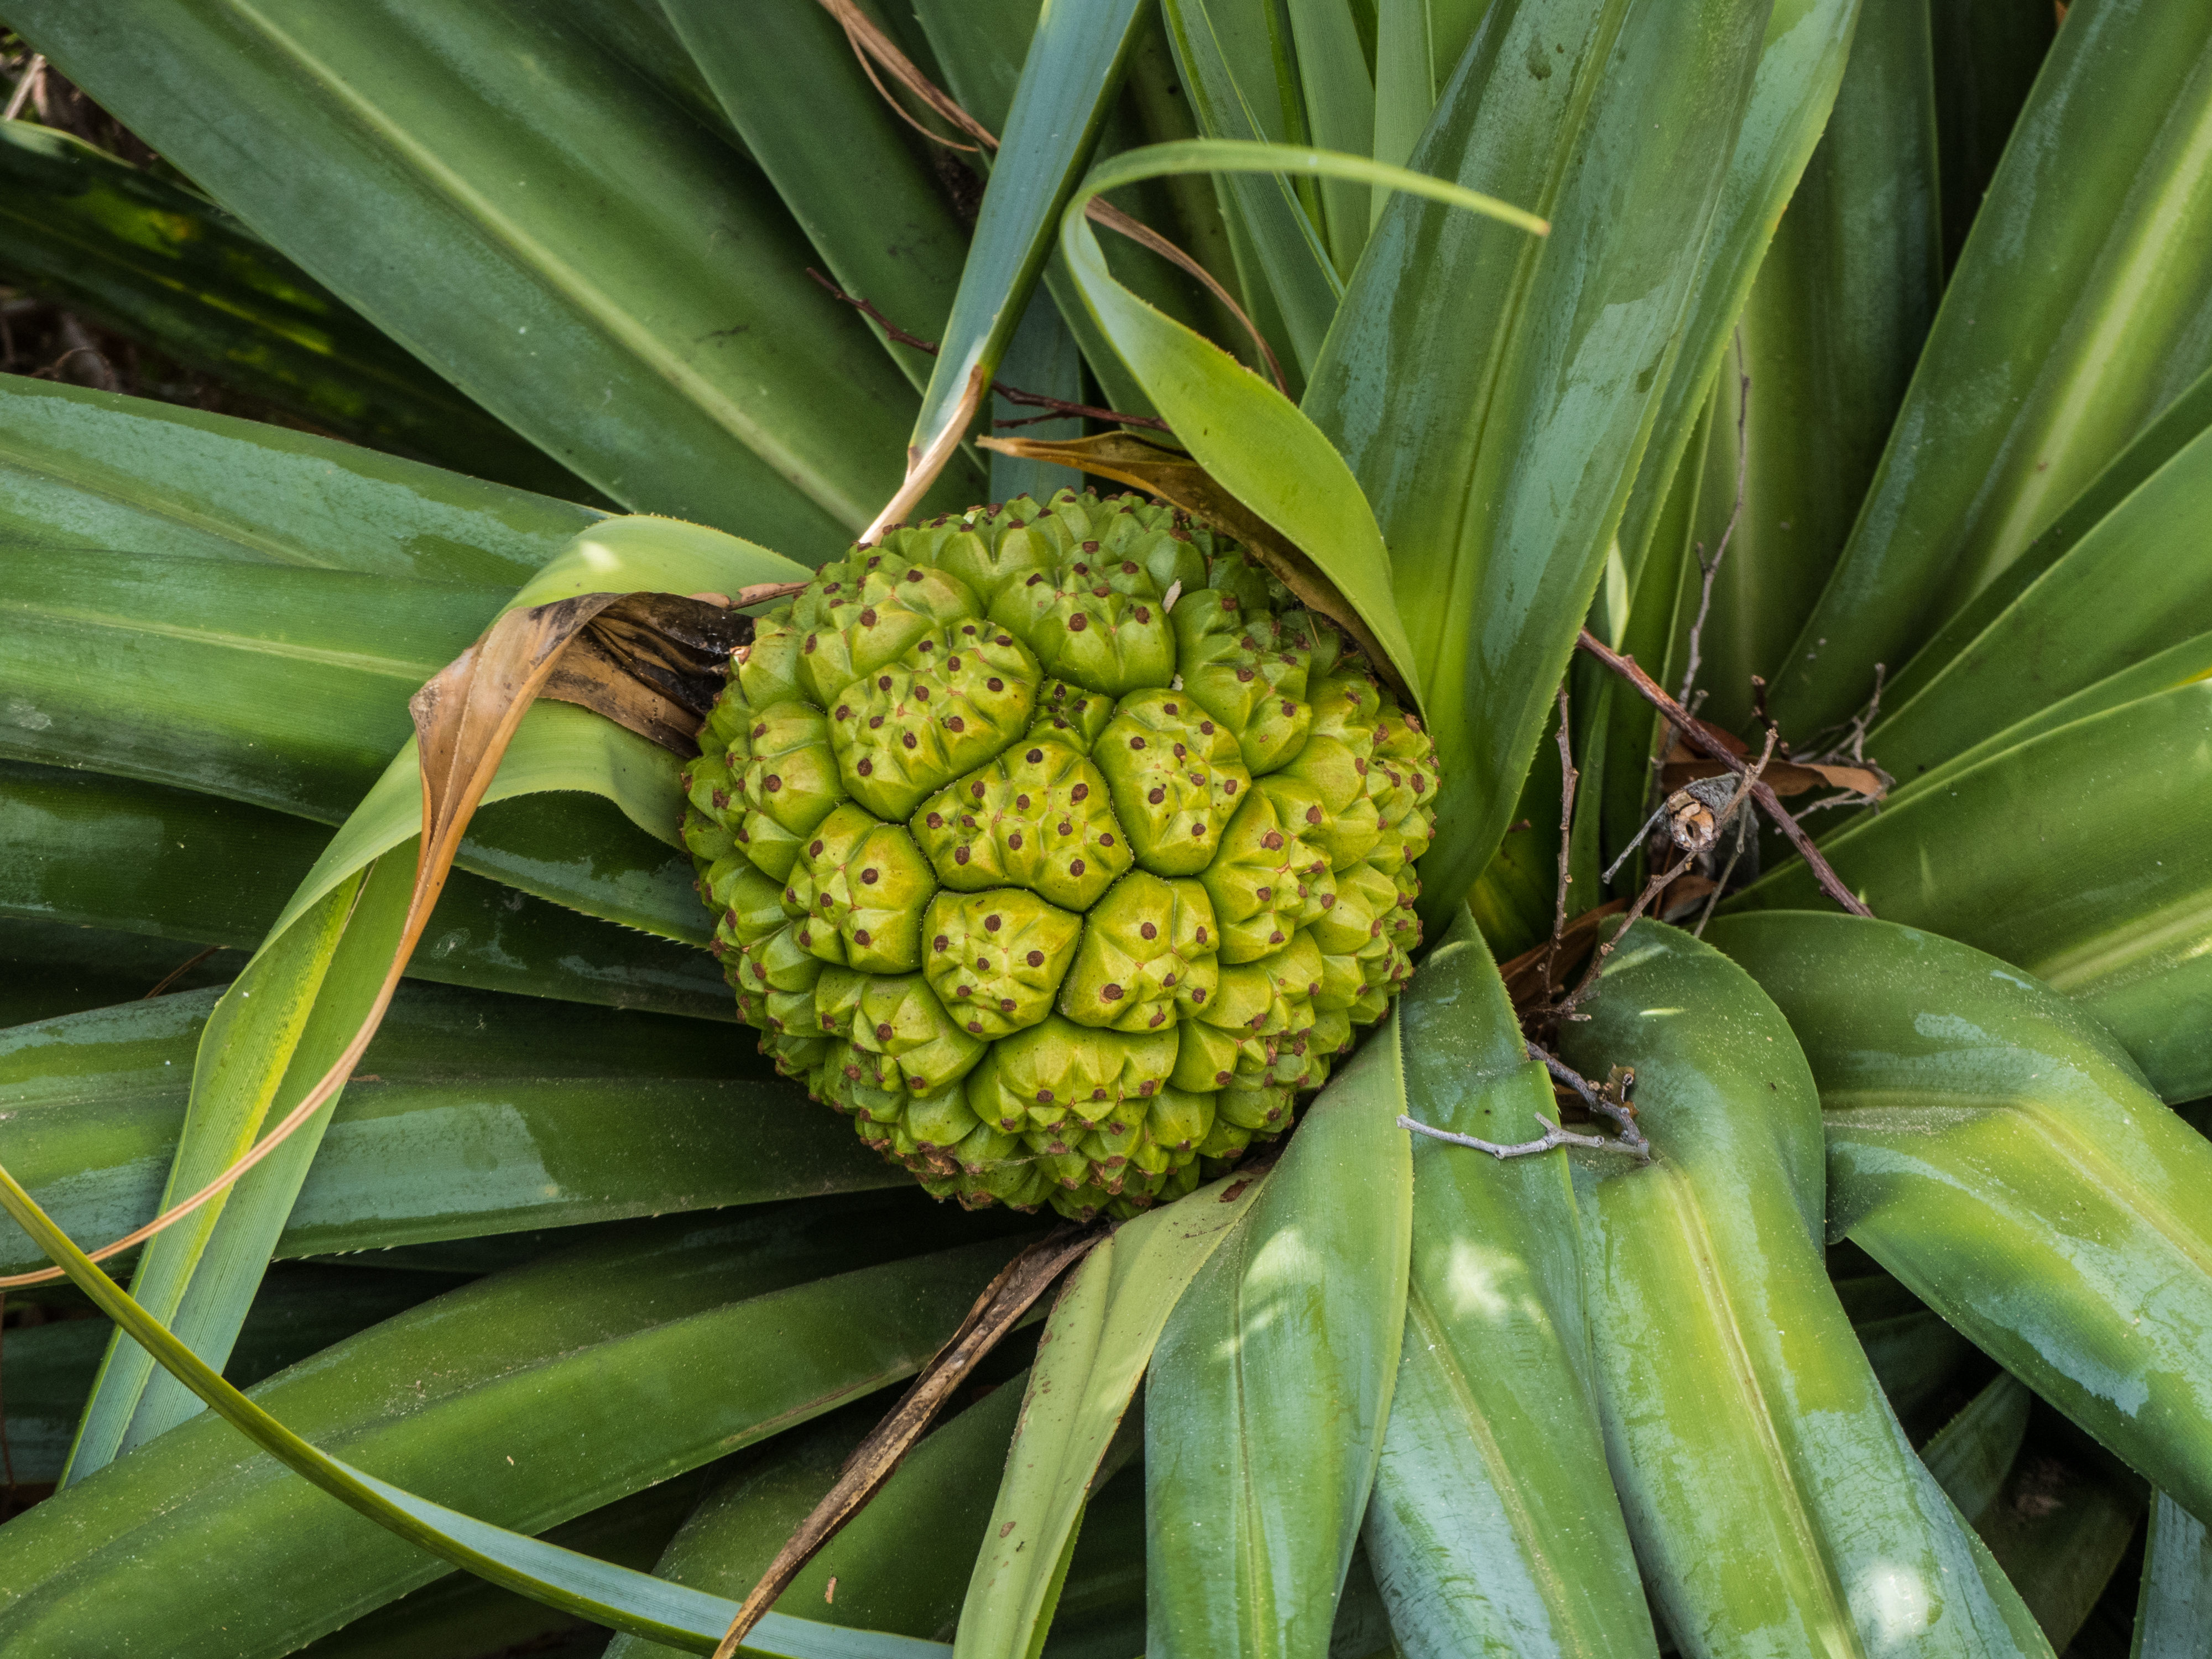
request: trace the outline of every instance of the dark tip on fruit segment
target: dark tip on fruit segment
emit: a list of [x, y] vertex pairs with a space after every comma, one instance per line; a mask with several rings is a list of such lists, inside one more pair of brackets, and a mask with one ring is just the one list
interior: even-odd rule
[[1087, 627], [1087, 618], [1084, 613], [1077, 612], [1068, 621], [1067, 627], [1070, 631], [1084, 631]]
[[1073, 787], [1070, 798], [1073, 801], [1079, 803], [1087, 798], [1088, 793], [1087, 784], [1079, 782]]
[[879, 872], [874, 868], [871, 867], [864, 870], [862, 873], [862, 880], [865, 884], [874, 884], [879, 880]]
[[1026, 956], [1027, 964], [1032, 968], [1041, 967], [1045, 962], [1044, 953], [1039, 950], [1031, 950]]
[[941, 953], [949, 949], [949, 940], [947, 936], [939, 933], [933, 939], [933, 947], [935, 951]]
[[1109, 1001], [1116, 1001], [1122, 999], [1124, 993], [1121, 986], [1109, 983], [1102, 988], [1101, 995], [1103, 1000]]

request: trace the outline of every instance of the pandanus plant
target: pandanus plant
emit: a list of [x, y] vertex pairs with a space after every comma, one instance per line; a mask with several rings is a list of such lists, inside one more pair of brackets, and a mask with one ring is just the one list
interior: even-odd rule
[[[283, 416], [258, 423], [34, 376], [0, 380], [2, 1174], [5, 1479], [0, 1649], [17, 1654], [453, 1655], [749, 1651], [818, 1659], [1056, 1655], [2202, 1654], [2212, 1646], [2211, 1146], [2212, 573], [2212, 12], [2149, 0], [507, 0], [4, 1], [18, 87], [0, 132], [0, 276]], [[151, 149], [128, 163], [58, 130], [62, 74]]]

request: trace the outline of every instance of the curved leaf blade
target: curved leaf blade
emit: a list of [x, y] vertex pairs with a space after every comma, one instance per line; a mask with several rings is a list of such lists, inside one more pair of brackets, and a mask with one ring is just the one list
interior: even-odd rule
[[1653, 1164], [1579, 1173], [1591, 1334], [1610, 1459], [1632, 1535], [1670, 1629], [1688, 1654], [1781, 1651], [2049, 1654], [2014, 1594], [1977, 1547], [1892, 1414], [1827, 1279], [1821, 1251], [1824, 1191], [1820, 1099], [1782, 1014], [1739, 967], [1684, 933], [1642, 921], [1608, 963], [1583, 1023], [1562, 1036], [1566, 1059], [1586, 1074], [1632, 1064], [1641, 1121], [1657, 1154]]
[[1053, 1618], [1082, 1518], [1139, 1380], [1182, 1295], [1224, 1239], [1249, 1212], [1267, 1179], [1265, 1176], [1218, 1181], [1169, 1206], [1139, 1216], [1095, 1248], [1071, 1276], [1054, 1307], [1025, 1393], [996, 1499], [973, 1565], [954, 1645], [959, 1659], [1026, 1659], [1036, 1653]]
[[[243, 1397], [227, 1386], [71, 1248], [10, 1179], [0, 1174], [0, 1200], [112, 1318], [155, 1348], [219, 1409], [16, 1521], [0, 1575], [0, 1633], [21, 1653], [80, 1651], [86, 1639], [125, 1644], [135, 1628], [173, 1652], [178, 1630], [215, 1630], [228, 1655], [276, 1653], [440, 1573], [430, 1551], [497, 1583], [592, 1619], [705, 1653], [736, 1608], [721, 1599], [585, 1559], [442, 1506], [421, 1491], [460, 1494], [520, 1528], [539, 1528], [871, 1391], [911, 1371], [950, 1329], [1007, 1249], [993, 1242], [897, 1260], [945, 1237], [908, 1215], [793, 1212], [592, 1246], [471, 1286], [398, 1317]], [[756, 1632], [754, 1650], [804, 1659], [921, 1659], [933, 1645], [830, 1630], [773, 1614]], [[104, 1573], [144, 1571], [151, 1551], [186, 1553], [165, 1603], [96, 1594]], [[806, 1330], [811, 1340], [732, 1371], [726, 1364], [734, 1338], [763, 1319]], [[411, 1491], [322, 1453], [285, 1420], [402, 1474]], [[639, 1413], [620, 1399], [638, 1391], [696, 1395], [685, 1411]], [[293, 1480], [295, 1471], [398, 1535], [383, 1537]], [[588, 1419], [542, 1411], [544, 1391], [600, 1403]], [[252, 1592], [273, 1572], [314, 1592], [276, 1599]], [[234, 1425], [272, 1455], [239, 1462]], [[185, 1595], [205, 1607], [198, 1620], [184, 1612]], [[219, 1532], [229, 1547], [210, 1557], [207, 1543]]]
[[[1499, 1651], [1533, 1656], [1656, 1654], [1650, 1616], [1605, 1456], [1585, 1328], [1576, 1206], [1566, 1162], [1552, 1157], [1505, 1163], [1422, 1137], [1413, 1142], [1413, 1232], [1403, 1356], [1363, 1535], [1398, 1648], [1410, 1659]], [[1502, 981], [1465, 921], [1419, 969], [1401, 999], [1409, 1115], [1439, 1127], [1499, 1141], [1524, 1138], [1531, 1115], [1555, 1110], [1547, 1074], [1529, 1059]]]
[[1834, 915], [1778, 915], [1717, 921], [1712, 937], [1753, 975], [1787, 1014], [1819, 1081], [1831, 1181], [1831, 1230], [1847, 1234], [2007, 1368], [2191, 1509], [2212, 1508], [2212, 1228], [2203, 1197], [2212, 1187], [2212, 1147], [2148, 1092], [2127, 1054], [2081, 1009], [2005, 963], [1962, 945], [1893, 924]]
[[1414, 157], [1416, 167], [1526, 204], [1553, 225], [1548, 239], [1531, 243], [1499, 226], [1413, 199], [1392, 203], [1376, 222], [1303, 403], [1316, 424], [1342, 453], [1379, 521], [1406, 609], [1416, 674], [1441, 757], [1440, 836], [1424, 871], [1424, 917], [1433, 928], [1460, 902], [1497, 848], [1592, 595], [1673, 365], [1757, 68], [1768, 8], [1717, 0], [1577, 0], [1567, 5], [1493, 0]]
[[1303, 1115], [1298, 1132], [1244, 1219], [1219, 1245], [1177, 1304], [1159, 1340], [1147, 1385], [1146, 1425], [1148, 1644], [1154, 1655], [1324, 1654], [1380, 1455], [1403, 1339], [1413, 1180], [1407, 1134], [1395, 1125], [1406, 1098], [1395, 1019], [1387, 1023]]
[[1788, 654], [1771, 706], [1785, 730], [1810, 732], [1845, 719], [1868, 697], [1876, 663], [1899, 664], [1947, 617], [2018, 558], [2032, 537], [2208, 366], [2206, 261], [2212, 257], [2212, 16], [2142, 0], [2100, 0], [2068, 15], [1979, 210], [1861, 516], [1829, 584]]
[[[2189, 1016], [2212, 991], [2212, 848], [2200, 831], [2212, 792], [2207, 744], [2212, 728], [2212, 683], [2199, 681], [2081, 720], [1991, 757], [1825, 838], [1821, 848], [1844, 882], [1882, 918], [1949, 936], [2013, 963], [2078, 1000], [2124, 1043], [2163, 1097], [2179, 1102], [2212, 1092], [2212, 1028]], [[1763, 878], [1729, 904], [1739, 910], [1815, 908], [1823, 902], [1801, 864]]]
[[187, 0], [125, 21], [51, 0], [26, 0], [10, 21], [106, 108], [385, 332], [561, 462], [626, 506], [725, 524], [819, 559], [841, 548], [896, 482], [897, 441], [914, 407], [911, 390], [859, 320], [804, 276], [811, 252], [763, 178], [726, 143], [554, 8], [275, 8], [243, 0]]

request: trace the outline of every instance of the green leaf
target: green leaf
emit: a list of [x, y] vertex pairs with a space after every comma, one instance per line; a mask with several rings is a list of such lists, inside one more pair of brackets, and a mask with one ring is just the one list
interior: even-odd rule
[[[413, 872], [396, 860], [345, 882], [264, 949], [216, 1005], [203, 1031], [194, 1066], [186, 1125], [157, 1208], [165, 1213], [228, 1170], [337, 1060], [380, 987], [406, 911]], [[326, 1104], [258, 1168], [149, 1242], [132, 1278], [134, 1301], [218, 1370], [227, 1358], [332, 1109]], [[72, 1484], [194, 1414], [200, 1407], [184, 1386], [160, 1375], [151, 1353], [118, 1331], [103, 1366], [63, 1480]]]
[[[678, 1221], [483, 1280], [389, 1321], [262, 1386], [252, 1401], [229, 1389], [69, 1246], [12, 1181], [0, 1176], [0, 1198], [40, 1243], [70, 1259], [77, 1283], [218, 1408], [15, 1520], [0, 1577], [0, 1632], [13, 1655], [112, 1650], [145, 1641], [178, 1654], [275, 1655], [441, 1574], [434, 1555], [584, 1617], [707, 1653], [736, 1610], [733, 1604], [517, 1537], [663, 1480], [908, 1376], [951, 1330], [1008, 1250], [1003, 1238], [896, 1260], [976, 1225], [947, 1212], [818, 1203], [718, 1224]], [[814, 1659], [921, 1659], [928, 1645], [830, 1630], [771, 1614], [748, 1650]], [[302, 1434], [335, 1442], [416, 1490], [373, 1477], [317, 1449]], [[158, 1601], [102, 1590], [145, 1572], [161, 1572], [172, 1591]], [[240, 1460], [234, 1427], [273, 1455]], [[295, 1471], [362, 1515], [328, 1504], [293, 1478]], [[745, 1340], [764, 1326], [787, 1334], [773, 1346]], [[442, 1508], [438, 1495], [465, 1498], [475, 1516]], [[293, 1587], [283, 1597], [258, 1593], [272, 1581]]]
[[[1376, 122], [1375, 92], [1352, 0], [1289, 0], [1287, 9], [1308, 141], [1321, 149], [1369, 155]], [[1365, 241], [1376, 198], [1387, 192], [1361, 188], [1355, 181], [1323, 179], [1316, 188], [1326, 243], [1338, 279], [1348, 276]]]
[[1128, 152], [1098, 163], [1068, 204], [1060, 225], [1061, 249], [1091, 316], [1172, 427], [1177, 441], [1233, 497], [1266, 520], [1321, 567], [1376, 635], [1402, 681], [1419, 695], [1423, 684], [1390, 585], [1390, 567], [1375, 519], [1343, 459], [1325, 436], [1287, 399], [1224, 351], [1146, 304], [1114, 279], [1082, 209], [1091, 198], [1137, 180], [1198, 169], [1235, 175], [1259, 173], [1340, 178], [1416, 194], [1540, 232], [1534, 216], [1473, 191], [1360, 158], [1286, 146], [1199, 139]]
[[2009, 566], [2055, 514], [2207, 368], [2212, 305], [2201, 276], [2212, 246], [2212, 15], [2148, 0], [2098, 0], [2072, 15], [2053, 46], [1976, 220], [1855, 531], [1820, 600], [1788, 653], [1771, 708], [1786, 731], [1809, 732], [1846, 718], [1869, 696], [1876, 663], [1900, 664], [1945, 618]]
[[[1749, 287], [1718, 361], [1709, 467], [1693, 535], [1706, 558], [1728, 538], [1702, 639], [1704, 716], [1730, 730], [1748, 729], [1751, 674], [1772, 679], [1849, 535], [1934, 315], [1942, 285], [1934, 103], [1926, 0], [1868, 0], [1861, 7], [1832, 110]], [[1692, 570], [1676, 630], [1685, 635], [1697, 602], [1698, 572]], [[1678, 688], [1685, 666], [1679, 637], [1664, 661], [1668, 690]], [[1739, 421], [1744, 456], [1741, 513], [1735, 514]], [[1784, 198], [1771, 186], [1759, 205], [1771, 216]], [[1626, 548], [1638, 514], [1632, 504], [1621, 532]], [[1773, 41], [1786, 24], [1778, 7], [1768, 31]], [[1662, 414], [1660, 433], [1679, 429]], [[1759, 111], [1769, 71], [1763, 61]]]
[[1738, 966], [1683, 933], [1640, 921], [1608, 963], [1582, 1023], [1562, 1036], [1565, 1058], [1586, 1076], [1632, 1065], [1641, 1121], [1657, 1156], [1643, 1167], [1615, 1156], [1577, 1174], [1585, 1242], [1584, 1282], [1609, 1457], [1636, 1548], [1668, 1625], [1688, 1654], [1727, 1656], [1757, 1647], [1777, 1652], [2047, 1653], [2003, 1579], [1986, 1563], [1888, 1408], [1827, 1278], [1820, 1245], [1824, 1207], [1820, 1101], [1783, 1016]]
[[1974, 1522], [1994, 1504], [2018, 1455], [2027, 1428], [2033, 1395], [2010, 1373], [2001, 1372], [1931, 1438], [1922, 1452], [1923, 1460], [1965, 1518]]
[[[404, 984], [337, 1109], [272, 1253], [281, 1257], [335, 1253], [902, 1184], [905, 1177], [867, 1152], [842, 1121], [806, 1103], [726, 1027], [642, 1013], [584, 1020], [560, 1004]], [[212, 988], [63, 1018], [0, 1033], [0, 1157], [74, 1237], [99, 1243], [130, 1231], [152, 1214], [181, 1129], [194, 1052], [216, 994]], [[0, 1242], [0, 1274], [27, 1271], [43, 1264], [14, 1233]]]
[[[1583, 1316], [1577, 1222], [1567, 1163], [1553, 1157], [1505, 1162], [1423, 1137], [1414, 1139], [1412, 1268], [1402, 1357], [1364, 1537], [1399, 1649], [1413, 1659], [1489, 1652], [1553, 1656], [1656, 1654], [1651, 1620], [1605, 1459]], [[1529, 1059], [1502, 982], [1465, 921], [1425, 963], [1401, 999], [1409, 1115], [1439, 1127], [1502, 1142], [1528, 1138], [1534, 1114], [1555, 1111], [1547, 1073]]]
[[[874, 84], [838, 22], [818, 4], [734, 9], [702, 0], [662, 0], [669, 21], [706, 77], [730, 120], [842, 289], [873, 302], [896, 324], [927, 340], [941, 337], [967, 250], [967, 235], [896, 112]], [[885, 348], [917, 389], [930, 377], [925, 357], [885, 341]]]
[[2154, 1498], [2131, 1659], [2191, 1659], [2212, 1642], [2212, 1534], [2170, 1497], [2160, 1492]]
[[907, 452], [911, 467], [950, 453], [983, 402], [1050, 249], [1054, 220], [1071, 195], [1119, 83], [1141, 8], [1133, 0], [1100, 0], [1097, 4], [1048, 8], [1040, 15], [1000, 135], [1001, 143], [978, 215], [972, 242]]
[[1002, 1481], [973, 1564], [955, 1647], [962, 1659], [1032, 1659], [1052, 1619], [1083, 1515], [1138, 1384], [1173, 1311], [1192, 1281], [1255, 1204], [1266, 1177], [1232, 1177], [1132, 1220], [1091, 1251], [1067, 1281], [1054, 1304], [1025, 1394]]
[[[459, 1275], [301, 1264], [272, 1273], [254, 1304], [223, 1371], [232, 1384], [245, 1389], [339, 1340], [465, 1282]], [[71, 1318], [9, 1329], [6, 1342], [6, 1425], [10, 1461], [18, 1483], [58, 1482], [83, 1405], [90, 1391], [112, 1328], [105, 1319]]]
[[[1163, 0], [1162, 21], [1200, 133], [1215, 141], [1296, 147], [1320, 143], [1310, 127], [1283, 10], [1264, 0]], [[1303, 380], [1319, 353], [1343, 293], [1343, 280], [1328, 253], [1317, 197], [1285, 175], [1228, 174], [1216, 179], [1243, 291], [1249, 299], [1266, 295], [1267, 321], [1278, 320], [1291, 354], [1283, 368]], [[1358, 152], [1366, 150], [1366, 134], [1358, 134]]]
[[1146, 1438], [1149, 1639], [1152, 1650], [1220, 1656], [1324, 1652], [1381, 1452], [1404, 1335], [1413, 1194], [1408, 1137], [1395, 1122], [1407, 1100], [1395, 1019], [1373, 1036], [1310, 1108], [1249, 1212], [1199, 1273], [1162, 1334], [1146, 1389]]
[[[75, 1003], [83, 1008], [144, 994], [203, 943], [251, 951], [261, 943], [329, 839], [323, 828], [301, 818], [190, 792], [88, 773], [0, 761], [0, 917], [37, 918], [53, 927], [113, 928], [179, 945], [100, 963], [104, 972], [125, 969], [126, 981]], [[736, 1018], [720, 969], [703, 951], [547, 902], [477, 876], [458, 872], [449, 879], [409, 970], [411, 977], [622, 1007], [650, 1008], [721, 1022]], [[651, 915], [664, 931], [702, 940], [707, 914], [682, 884], [684, 866], [656, 853], [648, 870], [625, 869], [617, 852], [632, 830], [610, 810], [575, 795], [557, 795], [486, 815], [511, 845], [496, 863], [481, 844], [464, 849], [470, 863], [517, 873], [574, 902], [632, 919]], [[546, 864], [520, 872], [511, 857], [514, 845], [544, 849]], [[576, 846], [600, 848], [595, 868], [574, 863]], [[572, 721], [586, 753], [597, 734]], [[74, 947], [59, 957], [43, 945], [46, 960], [77, 960]], [[664, 871], [678, 884], [660, 898]], [[222, 978], [234, 978], [243, 962], [233, 961]]]
[[2212, 1231], [2203, 1195], [2212, 1188], [2212, 1147], [2157, 1102], [2113, 1038], [2065, 998], [1967, 945], [1882, 921], [1808, 914], [1722, 919], [1709, 931], [1784, 1010], [1817, 1078], [1828, 1148], [1831, 1231], [1851, 1238], [2011, 1372], [2191, 1509], [2212, 1509]]
[[432, 581], [509, 586], [526, 579], [601, 514], [596, 511], [285, 428], [142, 399], [0, 375], [0, 542], [45, 550], [206, 557], [316, 567]]
[[[580, 1638], [588, 1643], [596, 1633], [569, 1614], [465, 1572], [454, 1572], [363, 1617], [298, 1650], [304, 1659], [477, 1659], [515, 1650], [558, 1652], [561, 1638]], [[541, 1534], [542, 1542], [639, 1572], [650, 1571], [657, 1556], [712, 1481], [717, 1468], [712, 1466], [639, 1492]]]
[[[818, 562], [842, 547], [896, 486], [897, 444], [914, 408], [913, 392], [858, 319], [805, 278], [811, 250], [766, 182], [726, 143], [552, 8], [440, 8], [389, 15], [328, 7], [276, 18], [216, 0], [190, 0], [125, 25], [58, 0], [24, 0], [9, 21], [106, 109], [387, 335], [556, 459], [628, 507], [725, 524]], [[952, 493], [972, 496], [975, 475], [957, 468]]]
[[[830, 1624], [943, 1639], [954, 1626], [967, 1571], [985, 1540], [993, 1497], [1024, 1397], [1024, 1374], [998, 1385], [986, 1398], [940, 1425], [910, 1452], [888, 1482], [804, 1570], [776, 1604], [787, 1612]], [[768, 1461], [732, 1474], [691, 1516], [658, 1565], [661, 1577], [740, 1600], [769, 1566], [778, 1551], [833, 1485], [845, 1457], [887, 1408], [882, 1402], [862, 1402], [779, 1444]], [[640, 1659], [664, 1650], [626, 1635], [611, 1644], [605, 1659]]]
[[1909, 778], [2016, 721], [2023, 711], [2069, 696], [2140, 663], [2147, 656], [2212, 630], [2212, 586], [2196, 557], [2191, 528], [2212, 511], [2212, 431], [2200, 434], [2038, 576], [1946, 664], [1928, 673], [1903, 698], [1884, 698], [1884, 717], [1869, 735], [1870, 749], [1893, 773]]
[[196, 193], [106, 155], [69, 135], [18, 121], [0, 125], [0, 268], [15, 286], [55, 298], [183, 364], [349, 438], [568, 497], [589, 494], [589, 487], [439, 379], [307, 276]]
[[1304, 409], [1348, 461], [1389, 546], [1427, 715], [1442, 757], [1441, 833], [1424, 870], [1424, 916], [1433, 927], [1459, 902], [1499, 844], [1674, 365], [1759, 57], [1766, 9], [1705, 0], [1576, 0], [1565, 5], [1494, 0], [1413, 158], [1417, 167], [1526, 204], [1553, 225], [1543, 241], [1415, 199], [1393, 203], [1376, 226], [1304, 398]]
[[[1824, 838], [1822, 849], [1842, 878], [1880, 917], [1952, 937], [2014, 964], [2076, 1000], [2124, 1043], [2162, 1097], [2178, 1102], [2212, 1092], [2212, 1029], [2190, 1016], [2212, 992], [2212, 955], [2203, 948], [2212, 925], [2212, 848], [2201, 831], [2212, 781], [2202, 761], [2207, 728], [2212, 726], [2212, 683], [2197, 682], [2079, 720], [1989, 757]], [[1802, 863], [1765, 877], [1730, 904], [1743, 909], [1814, 909], [1825, 903]]]

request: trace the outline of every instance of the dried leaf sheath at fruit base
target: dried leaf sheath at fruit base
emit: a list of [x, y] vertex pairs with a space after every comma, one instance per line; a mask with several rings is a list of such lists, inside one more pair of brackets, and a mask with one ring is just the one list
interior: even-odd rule
[[1203, 1169], [1288, 1126], [1295, 1096], [1324, 1082], [1332, 1060], [1387, 1008], [1419, 936], [1413, 863], [1430, 842], [1436, 766], [1429, 739], [1329, 623], [1309, 611], [1237, 544], [1165, 505], [1064, 491], [1043, 507], [1026, 498], [896, 531], [824, 568], [805, 590], [763, 618], [702, 732], [684, 831], [717, 920], [716, 952], [767, 1052], [940, 1198], [1119, 1215], [1193, 1189]]

